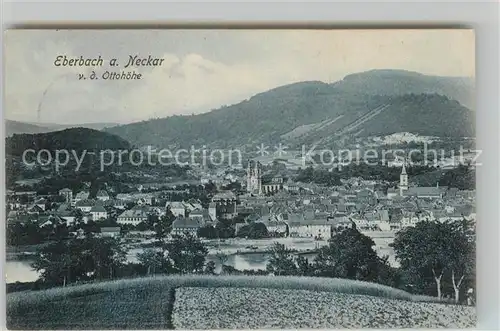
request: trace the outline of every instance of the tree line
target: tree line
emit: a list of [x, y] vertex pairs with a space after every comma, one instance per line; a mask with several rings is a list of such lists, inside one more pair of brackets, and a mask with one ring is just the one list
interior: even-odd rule
[[[281, 276], [300, 276], [344, 278], [377, 283], [405, 290], [411, 293], [431, 295], [441, 298], [445, 297], [453, 297], [456, 303], [462, 302], [468, 288], [475, 287], [475, 233], [473, 224], [465, 219], [461, 221], [445, 222], [423, 221], [398, 232], [392, 245], [396, 259], [401, 263], [399, 268], [390, 265], [387, 256], [380, 257], [374, 249], [375, 243], [371, 238], [361, 233], [354, 227], [343, 230], [335, 234], [326, 246], [319, 248], [316, 257], [310, 260], [277, 242], [269, 250], [269, 258], [265, 270], [252, 272], [258, 274]], [[215, 274], [216, 263], [207, 260], [208, 249], [198, 237], [189, 234], [169, 236], [171, 229], [171, 219], [160, 217], [154, 225], [155, 233], [155, 245], [136, 255], [138, 262], [127, 262], [125, 249], [118, 239], [99, 237], [88, 231], [84, 237], [67, 239], [61, 236], [49, 244], [38, 249], [32, 267], [41, 274], [36, 287], [65, 286], [71, 283], [161, 274]], [[222, 272], [240, 274], [245, 272], [226, 265], [227, 257], [223, 254], [218, 254]]]
[[379, 257], [374, 249], [375, 244], [371, 238], [361, 233], [355, 228], [347, 229], [333, 236], [327, 246], [321, 247], [312, 262], [300, 255], [296, 254], [282, 244], [276, 243], [270, 251], [270, 258], [266, 271], [275, 275], [288, 275], [344, 278], [379, 283], [414, 293], [435, 296], [439, 298], [453, 297], [455, 302], [461, 302], [467, 289], [475, 287], [475, 238], [474, 225], [469, 221], [464, 219], [460, 221], [435, 222], [431, 221], [423, 221], [412, 227], [405, 228], [397, 233], [394, 241], [391, 245], [394, 249], [396, 258], [400, 263], [399, 269], [389, 265], [387, 256]]

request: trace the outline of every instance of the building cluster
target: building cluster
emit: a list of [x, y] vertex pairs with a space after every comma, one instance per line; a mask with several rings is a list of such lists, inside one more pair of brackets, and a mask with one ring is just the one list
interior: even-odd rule
[[[329, 187], [308, 183], [296, 183], [281, 176], [264, 176], [260, 162], [248, 162], [245, 176], [233, 177], [242, 184], [243, 191], [237, 194], [229, 190], [219, 190], [204, 207], [201, 202], [193, 198], [182, 201], [172, 201], [170, 191], [122, 193], [114, 195], [106, 190], [100, 190], [91, 199], [89, 191], [74, 192], [67, 188], [60, 190], [56, 196], [40, 196], [33, 192], [7, 192], [8, 213], [7, 218], [8, 223], [17, 223], [35, 222], [41, 226], [49, 226], [62, 222], [70, 226], [78, 220], [86, 223], [91, 220], [97, 223], [112, 219], [116, 220], [116, 227], [103, 226], [105, 233], [116, 233], [121, 226], [137, 226], [154, 216], [161, 218], [169, 212], [175, 217], [172, 227], [172, 234], [189, 232], [196, 236], [199, 228], [221, 222], [233, 224], [237, 231], [248, 223], [263, 223], [271, 236], [283, 236], [328, 239], [339, 229], [355, 226], [360, 230], [373, 231], [396, 231], [426, 220], [436, 220], [440, 221], [465, 219], [475, 220], [475, 191], [436, 186], [432, 187], [419, 187], [410, 185], [405, 165], [403, 164], [398, 187], [381, 190], [378, 182], [356, 178], [342, 180], [340, 186]], [[221, 173], [222, 179], [227, 180], [227, 174]]]
[[328, 239], [339, 227], [354, 226], [361, 230], [370, 231], [396, 231], [409, 226], [414, 226], [417, 222], [435, 220], [439, 221], [468, 219], [475, 221], [475, 191], [436, 186], [432, 187], [410, 186], [405, 164], [403, 164], [398, 187], [388, 188], [386, 192], [377, 189], [377, 182], [353, 178], [342, 180], [342, 186], [326, 187], [313, 184], [293, 183], [288, 182], [278, 188], [272, 196], [266, 196], [267, 191], [263, 189], [261, 169], [258, 163], [249, 165], [247, 172], [247, 195], [240, 198], [239, 211], [248, 215], [250, 220], [264, 223], [271, 230], [276, 229], [280, 235], [304, 237], [324, 238]]

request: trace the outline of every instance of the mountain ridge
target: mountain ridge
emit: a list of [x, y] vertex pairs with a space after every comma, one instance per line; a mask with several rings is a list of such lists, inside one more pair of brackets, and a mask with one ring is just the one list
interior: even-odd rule
[[71, 128], [76, 128], [80, 127], [98, 130], [101, 130], [105, 128], [120, 125], [117, 123], [102, 123], [98, 122], [92, 123], [70, 124], [42, 123], [38, 123], [24, 122], [15, 120], [5, 119], [5, 128], [6, 130], [5, 135], [9, 137], [15, 134], [29, 134], [44, 133], [58, 131]]
[[[473, 95], [473, 80], [466, 80], [471, 87], [465, 96], [463, 78], [437, 77], [398, 70], [377, 70], [368, 72], [349, 75], [340, 81], [332, 83], [313, 81], [298, 82], [278, 87], [257, 94], [236, 104], [219, 108], [202, 114], [186, 116], [178, 115], [107, 128], [106, 131], [116, 134], [137, 145], [174, 146], [205, 145], [215, 147], [238, 147], [260, 143], [290, 142], [286, 135], [298, 128], [323, 122], [329, 123], [314, 137], [301, 137], [305, 141], [322, 140], [377, 108], [388, 104], [388, 109], [368, 120], [359, 129], [365, 134], [379, 135], [400, 132], [400, 127], [406, 127], [406, 131], [421, 135], [454, 136], [475, 136], [474, 113], [456, 99], [469, 100]], [[409, 114], [413, 123], [405, 123]], [[386, 125], [382, 124], [380, 118], [390, 122]], [[339, 117], [333, 124], [329, 122]], [[370, 126], [377, 127], [373, 131]], [[425, 115], [411, 115], [421, 113]]]
[[6, 154], [18, 156], [22, 155], [25, 150], [32, 149], [35, 151], [39, 151], [43, 149], [53, 152], [57, 150], [64, 150], [69, 151], [74, 150], [78, 152], [86, 151], [111, 150], [129, 150], [131, 146], [129, 142], [115, 135], [102, 131], [85, 128], [70, 128], [63, 130], [43, 133], [29, 134], [14, 134], [13, 136], [5, 138], [5, 148]]
[[[114, 126], [110, 123], [89, 123], [98, 129], [118, 136], [137, 146], [153, 145], [158, 147], [175, 146], [205, 145], [213, 147], [239, 147], [261, 143], [274, 143], [327, 142], [344, 131], [348, 135], [382, 135], [405, 131], [417, 134], [451, 137], [475, 136], [473, 107], [466, 107], [474, 98], [474, 82], [473, 78], [431, 76], [411, 71], [387, 69], [348, 74], [341, 80], [331, 83], [327, 83], [316, 80], [296, 82], [258, 93], [236, 104], [221, 107], [196, 115], [177, 115]], [[63, 126], [39, 127], [35, 124], [6, 120], [7, 137], [13, 134], [12, 126], [26, 125], [29, 131], [40, 133], [60, 130]], [[342, 130], [353, 123], [358, 131]], [[385, 105], [384, 110], [373, 112]]]

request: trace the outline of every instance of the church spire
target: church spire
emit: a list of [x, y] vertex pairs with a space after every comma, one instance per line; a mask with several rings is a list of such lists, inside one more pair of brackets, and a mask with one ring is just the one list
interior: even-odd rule
[[401, 175], [400, 173], [400, 186], [399, 184], [400, 191], [400, 195], [402, 196], [404, 195], [403, 191], [408, 190], [408, 176], [406, 170], [406, 158], [403, 163]]

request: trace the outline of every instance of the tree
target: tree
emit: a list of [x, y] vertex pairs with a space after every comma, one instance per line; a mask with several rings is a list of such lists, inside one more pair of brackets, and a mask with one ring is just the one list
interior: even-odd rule
[[430, 272], [435, 282], [437, 297], [441, 299], [441, 288], [442, 290], [441, 280], [445, 270], [445, 259], [443, 247], [444, 240], [443, 239], [446, 235], [438, 222], [420, 222], [414, 227], [409, 227], [397, 233], [396, 237], [392, 245], [396, 253], [396, 257], [400, 262], [401, 268], [409, 274], [413, 275], [415, 280], [419, 281], [417, 285], [425, 284], [425, 280], [428, 276]]
[[96, 279], [112, 279], [114, 274], [116, 273], [116, 269], [119, 269], [126, 259], [126, 253], [119, 243], [118, 239], [112, 238], [104, 238], [86, 237], [84, 240], [84, 247], [86, 250], [82, 253], [85, 257], [85, 253], [90, 254], [89, 259], [93, 262], [92, 264], [93, 270], [91, 271]]
[[395, 288], [399, 288], [402, 284], [401, 273], [398, 268], [393, 267], [389, 264], [388, 260], [389, 256], [383, 256], [380, 260], [378, 267], [378, 274], [376, 282], [382, 284]]
[[98, 224], [92, 220], [90, 220], [86, 223], [83, 223], [82, 225], [82, 229], [83, 229], [86, 235], [91, 235], [92, 233], [96, 233], [100, 232], [100, 228]]
[[42, 232], [37, 223], [33, 222], [28, 222], [24, 224], [20, 223], [8, 224], [6, 236], [7, 244], [12, 246], [23, 245], [39, 244], [46, 238], [46, 234]]
[[38, 251], [32, 264], [32, 268], [39, 272], [40, 272], [40, 279], [45, 282], [64, 286], [69, 282], [83, 278], [85, 275], [82, 269], [78, 267], [74, 258], [74, 251], [67, 242], [60, 240], [43, 247], [40, 251]]
[[216, 266], [215, 267], [215, 262], [211, 261], [209, 261], [205, 266], [205, 268], [204, 273], [207, 274], [211, 275], [215, 274], [215, 270]]
[[95, 237], [90, 234], [81, 239], [60, 239], [41, 248], [36, 254], [32, 267], [41, 273], [40, 278], [45, 282], [53, 284], [60, 284], [64, 286], [69, 283], [82, 280], [95, 279], [113, 278], [113, 274], [122, 266], [126, 258], [126, 253], [120, 246], [118, 240], [111, 238], [101, 238]]
[[468, 190], [475, 189], [476, 186], [475, 173], [474, 169], [468, 165], [461, 164], [456, 168], [449, 170], [443, 174], [439, 181], [440, 185], [451, 187], [455, 187], [462, 190]]
[[210, 239], [217, 238], [217, 232], [215, 228], [211, 225], [206, 225], [202, 227], [200, 227], [197, 231], [197, 236], [201, 238], [205, 238]]
[[221, 267], [224, 266], [224, 265], [227, 261], [228, 260], [228, 256], [225, 254], [221, 252], [217, 252], [216, 255], [216, 257], [221, 265]]
[[367, 281], [377, 281], [378, 275], [380, 260], [373, 248], [375, 244], [372, 239], [362, 234], [356, 229], [352, 228], [348, 228], [332, 237], [328, 246], [321, 247], [313, 263], [316, 274], [320, 276], [346, 278]]
[[302, 276], [308, 276], [312, 275], [313, 271], [313, 268], [308, 259], [300, 255], [295, 259], [295, 262], [297, 266], [298, 274]]
[[217, 188], [216, 184], [211, 181], [210, 181], [204, 185], [204, 188], [208, 195], [209, 194], [215, 194], [217, 192]]
[[237, 237], [247, 238], [254, 239], [258, 239], [270, 237], [267, 228], [264, 223], [258, 222], [252, 222], [252, 223], [242, 226], [239, 230], [237, 234]]
[[457, 304], [460, 300], [460, 290], [465, 280], [469, 280], [468, 278], [475, 274], [475, 238], [474, 229], [472, 223], [464, 218], [460, 221], [450, 222], [450, 234], [448, 262], [447, 266], [451, 271], [451, 279], [454, 292], [454, 297]]
[[235, 235], [235, 227], [230, 223], [232, 222], [228, 220], [220, 219], [216, 224], [215, 228], [217, 233], [217, 237], [223, 239], [229, 238], [233, 238]]
[[292, 254], [292, 250], [285, 247], [285, 245], [278, 243], [274, 243], [269, 251], [270, 257], [268, 262], [266, 266], [266, 270], [270, 273], [272, 273], [275, 275], [295, 275], [297, 272], [297, 268]]
[[155, 239], [159, 242], [165, 242], [168, 236], [172, 229], [172, 224], [175, 219], [175, 217], [170, 210], [169, 208], [164, 216], [157, 218], [159, 217], [153, 218], [152, 223], [151, 225], [155, 232]]
[[418, 222], [415, 227], [410, 227], [398, 232], [392, 246], [396, 253], [396, 257], [400, 262], [402, 270], [411, 275], [418, 285], [422, 286], [431, 274], [435, 284], [437, 298], [442, 298], [442, 281], [444, 275], [450, 275], [452, 283], [456, 302], [458, 302], [460, 289], [465, 279], [473, 275], [475, 246], [473, 228], [470, 222], [465, 219], [461, 221], [447, 221], [442, 223], [434, 221]]
[[203, 244], [200, 240], [189, 233], [185, 233], [183, 236], [175, 235], [172, 241], [165, 244], [165, 251], [174, 271], [178, 273], [201, 273], [205, 264], [205, 260], [208, 253], [208, 249]]
[[138, 224], [137, 223], [136, 230], [139, 231], [146, 231], [150, 229], [150, 228], [147, 222], [146, 222], [143, 221]]
[[172, 270], [172, 266], [168, 258], [163, 251], [159, 250], [151, 249], [145, 249], [144, 251], [137, 254], [137, 257], [141, 265], [145, 267], [147, 271], [147, 275], [162, 273], [169, 274]]

